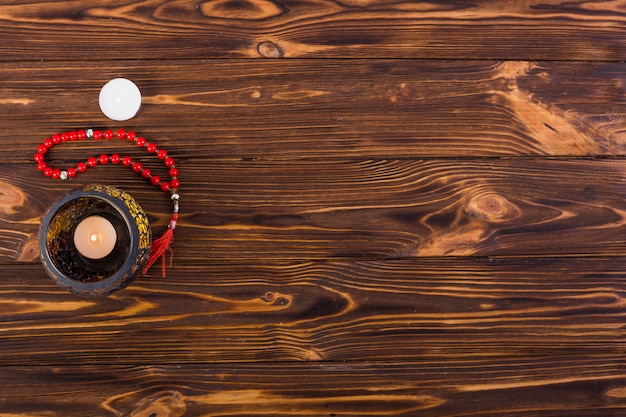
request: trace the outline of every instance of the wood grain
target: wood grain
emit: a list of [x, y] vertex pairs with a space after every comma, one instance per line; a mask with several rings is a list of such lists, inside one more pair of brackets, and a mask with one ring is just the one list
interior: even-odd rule
[[[72, 129], [120, 125], [107, 120], [98, 107], [98, 91], [108, 79], [121, 76], [133, 79], [143, 91], [143, 106], [138, 117], [120, 126], [146, 134], [179, 157], [279, 159], [325, 158], [394, 159], [402, 158], [536, 156], [624, 156], [626, 149], [626, 106], [623, 99], [625, 63], [605, 63], [394, 60], [334, 60], [260, 61], [254, 60], [124, 61], [95, 66], [92, 62], [44, 62], [16, 68], [12, 63], [0, 64], [0, 116], [12, 121], [9, 127], [0, 131], [0, 162], [30, 160], [36, 146], [51, 134]], [[59, 86], [58, 79], [72, 80], [71, 87]]]
[[[252, 261], [273, 260], [372, 259], [447, 256], [523, 256], [622, 254], [626, 251], [624, 160], [549, 160], [529, 159], [358, 161], [342, 160], [286, 161], [182, 161], [181, 215], [175, 246], [177, 263]], [[133, 195], [150, 214], [155, 233], [164, 228], [171, 210], [169, 200], [130, 170], [122, 167], [98, 167], [75, 181], [47, 181], [31, 164], [6, 165], [0, 169], [0, 182], [4, 190], [0, 206], [0, 259], [7, 262], [36, 260], [38, 251], [36, 241], [40, 218], [56, 198], [81, 182], [102, 181], [104, 177]]]
[[[219, 416], [333, 416], [353, 415], [355, 409], [363, 416], [490, 416], [537, 417], [578, 416], [617, 417], [624, 413], [624, 355], [607, 355], [602, 358], [584, 355], [577, 358], [557, 356], [535, 357], [522, 356], [507, 360], [484, 357], [471, 360], [418, 361], [407, 363], [385, 362], [374, 365], [367, 363], [335, 364], [252, 364], [176, 366], [66, 366], [62, 368], [8, 367], [0, 375], [0, 388], [5, 395], [2, 404], [4, 414], [19, 417], [38, 415], [81, 417], [85, 415], [142, 417]], [[307, 375], [306, 384], [302, 380], [301, 375]]]
[[246, 0], [238, 1], [156, 1], [146, 2], [76, 2], [72, 1], [38, 2], [3, 2], [0, 6], [0, 37], [11, 40], [0, 47], [3, 60], [27, 60], [34, 61], [67, 58], [84, 61], [108, 60], [123, 57], [134, 59], [160, 59], [238, 57], [254, 58], [309, 57], [338, 58], [355, 57], [476, 59], [569, 60], [618, 61], [626, 59], [626, 44], [622, 32], [625, 3], [621, 0], [602, 2], [590, 0], [573, 3], [561, 0], [450, 2], [440, 4], [435, 2], [331, 0], [299, 1]]
[[[562, 0], [425, 2], [385, 0], [42, 1], [0, 1], [0, 259], [0, 417], [71, 416], [178, 417], [201, 416], [401, 416], [484, 417], [623, 416], [626, 409], [625, 346], [626, 214], [625, 0], [567, 2]], [[181, 171], [181, 217], [174, 244], [175, 260], [165, 280], [154, 270], [123, 291], [103, 300], [77, 298], [53, 284], [38, 262], [37, 232], [42, 215], [58, 195], [85, 181], [117, 185], [135, 196], [148, 212], [156, 234], [165, 229], [171, 202], [125, 169], [97, 168], [70, 182], [50, 181], [36, 172], [32, 157], [37, 144], [52, 133], [86, 127], [113, 127], [97, 107], [100, 86], [113, 77], [131, 78], [144, 94], [141, 113], [121, 126], [144, 134], [174, 156]], [[64, 167], [103, 151], [122, 151], [119, 141], [59, 145], [47, 156], [51, 164]], [[133, 146], [127, 154], [143, 158], [146, 152]]]
[[395, 361], [465, 359], [469, 361], [481, 357], [623, 354], [623, 322], [626, 315], [624, 287], [626, 280], [624, 257], [590, 258], [520, 260], [451, 258], [365, 262], [332, 262], [178, 265], [171, 269], [167, 279], [153, 276], [144, 277], [121, 293], [102, 300], [81, 299], [65, 292], [48, 278], [39, 265], [3, 265], [6, 276], [0, 284], [0, 307], [2, 311], [0, 365], [39, 363], [51, 366], [106, 364], [119, 365], [245, 362], [268, 363], [299, 361], [332, 362], [369, 361], [373, 364], [391, 358]]

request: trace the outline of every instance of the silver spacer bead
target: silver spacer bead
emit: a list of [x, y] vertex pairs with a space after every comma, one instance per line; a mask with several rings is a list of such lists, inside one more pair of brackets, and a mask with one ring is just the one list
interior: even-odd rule
[[178, 213], [179, 211], [179, 204], [177, 201], [174, 205], [173, 211], [175, 212], [173, 213]]
[[180, 197], [178, 193], [175, 193], [171, 195], [171, 199], [174, 200], [178, 201]]
[[93, 129], [87, 129], [86, 132], [86, 137], [88, 138], [92, 138], [93, 136]]
[[68, 178], [68, 174], [67, 171], [64, 170], [60, 172], [60, 177], [58, 177], [62, 180], [66, 180]]

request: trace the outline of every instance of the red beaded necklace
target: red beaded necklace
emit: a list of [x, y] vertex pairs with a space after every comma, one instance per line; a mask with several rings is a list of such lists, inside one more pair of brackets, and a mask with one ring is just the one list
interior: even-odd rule
[[[127, 131], [120, 129], [115, 132], [108, 130], [81, 129], [52, 135], [44, 140], [42, 144], [38, 145], [37, 150], [33, 158], [37, 165], [37, 169], [47, 177], [64, 180], [75, 177], [89, 168], [110, 163], [116, 165], [120, 164], [131, 169], [139, 174], [153, 185], [165, 192], [169, 192], [173, 205], [173, 211], [166, 232], [160, 237], [152, 242], [149, 259], [142, 273], [146, 273], [150, 266], [160, 258], [162, 259], [162, 274], [165, 278], [165, 252], [171, 251], [170, 246], [173, 241], [173, 232], [177, 224], [179, 209], [179, 198], [178, 189], [180, 185], [178, 178], [179, 173], [174, 160], [164, 149], [159, 149], [155, 143], [149, 142], [143, 137], [132, 131]], [[134, 160], [129, 156], [123, 157], [116, 153], [110, 155], [102, 154], [98, 157], [90, 157], [84, 162], [77, 163], [75, 167], [70, 167], [64, 170], [48, 166], [45, 160], [45, 155], [53, 146], [61, 143], [92, 138], [97, 141], [104, 139], [109, 141], [115, 137], [133, 142], [139, 147], [144, 147], [149, 154], [155, 154], [169, 170], [170, 181], [162, 181], [160, 177], [152, 174], [151, 170], [143, 167], [142, 163]]]

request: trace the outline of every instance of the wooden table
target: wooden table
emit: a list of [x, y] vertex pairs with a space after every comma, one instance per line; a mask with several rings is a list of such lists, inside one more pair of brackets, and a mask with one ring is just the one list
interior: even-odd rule
[[[182, 0], [130, 2], [84, 1], [0, 2], [0, 302], [0, 416], [130, 416], [135, 417], [222, 416], [620, 416], [626, 415], [625, 332], [626, 310], [626, 93], [626, 1], [506, 1], [457, 2], [216, 0], [196, 2]], [[118, 186], [133, 195], [148, 212], [155, 234], [165, 230], [172, 207], [167, 197], [127, 168], [98, 167], [65, 182], [42, 176], [32, 159], [38, 144], [54, 133], [89, 127], [133, 129], [167, 149], [181, 171], [181, 217], [175, 234], [173, 264], [164, 280], [157, 266], [123, 292], [104, 299], [83, 299], [68, 293], [50, 281], [39, 262], [37, 235], [41, 217], [58, 196], [82, 183], [98, 182]], [[115, 76], [132, 79], [143, 92], [143, 105], [137, 117], [121, 124], [107, 120], [98, 107], [99, 88]], [[63, 144], [46, 155], [51, 164], [66, 166], [113, 148], [125, 153], [131, 143], [89, 140]]]

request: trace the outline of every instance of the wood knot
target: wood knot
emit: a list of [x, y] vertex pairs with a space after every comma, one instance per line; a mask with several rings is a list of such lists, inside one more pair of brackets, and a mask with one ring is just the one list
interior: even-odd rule
[[284, 53], [281, 47], [274, 43], [269, 41], [262, 41], [257, 46], [257, 50], [260, 55], [265, 58], [283, 58]]
[[229, 19], [244, 20], [251, 21], [259, 21], [272, 19], [278, 17], [287, 11], [277, 3], [272, 0], [207, 0], [196, 5], [196, 11], [206, 18]]
[[33, 234], [23, 243], [18, 253], [17, 258], [18, 262], [31, 262], [35, 261], [39, 258], [40, 252], [39, 243], [36, 234]]
[[138, 402], [135, 408], [127, 417], [181, 417], [185, 412], [186, 407], [183, 395], [179, 391], [164, 391], [156, 393], [145, 398]]
[[483, 221], [492, 222], [502, 222], [509, 221], [519, 216], [521, 212], [519, 208], [502, 196], [498, 194], [489, 192], [473, 196], [468, 203], [464, 211], [469, 215]]
[[280, 293], [268, 291], [260, 298], [264, 301], [272, 305], [279, 306], [288, 306], [291, 302], [290, 297]]
[[26, 203], [26, 197], [22, 190], [15, 186], [7, 182], [0, 181], [0, 213], [13, 214], [19, 212], [21, 207]]

